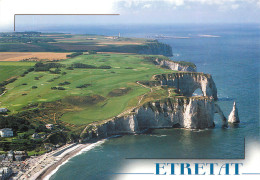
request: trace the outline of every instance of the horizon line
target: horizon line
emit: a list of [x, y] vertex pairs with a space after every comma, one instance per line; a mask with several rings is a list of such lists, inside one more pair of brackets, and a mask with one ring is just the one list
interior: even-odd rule
[[21, 16], [26, 15], [26, 16], [30, 15], [34, 15], [32, 16], [37, 15], [35, 16], [42, 15], [53, 15], [51, 16], [56, 15], [63, 15], [61, 16], [66, 15], [72, 15], [73, 16], [78, 15], [82, 16], [83, 15], [99, 15], [97, 16], [102, 15], [119, 15], [121, 14], [14, 14], [14, 33], [16, 30], [16, 25], [15, 27], [16, 21], [16, 17], [17, 15]]

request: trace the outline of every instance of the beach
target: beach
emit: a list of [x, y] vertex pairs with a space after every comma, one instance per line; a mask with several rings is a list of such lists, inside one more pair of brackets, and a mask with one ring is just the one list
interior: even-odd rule
[[69, 159], [77, 155], [89, 150], [98, 145], [104, 142], [105, 140], [98, 141], [97, 140], [84, 144], [78, 144], [74, 143], [70, 144], [67, 144], [51, 152], [43, 154], [43, 155], [35, 157], [32, 157], [28, 159], [24, 162], [26, 165], [24, 170], [19, 172], [13, 179], [25, 180], [30, 179], [28, 180], [33, 180], [37, 179], [38, 180], [49, 179], [59, 168], [61, 166], [66, 163]]

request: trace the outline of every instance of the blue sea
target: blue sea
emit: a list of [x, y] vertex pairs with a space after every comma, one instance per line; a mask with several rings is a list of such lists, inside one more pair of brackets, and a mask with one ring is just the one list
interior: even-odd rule
[[[196, 64], [198, 72], [208, 73], [212, 75], [217, 86], [219, 99], [218, 102], [227, 118], [232, 108], [233, 102], [236, 101], [241, 122], [237, 127], [222, 128], [220, 118], [216, 113], [215, 119], [216, 127], [213, 129], [200, 130], [166, 129], [159, 129], [153, 130], [149, 133], [140, 135], [128, 135], [118, 138], [107, 139], [101, 144], [71, 159], [58, 170], [50, 179], [53, 180], [76, 179], [107, 179], [115, 179], [106, 173], [119, 172], [122, 165], [128, 161], [126, 158], [197, 158], [224, 159], [243, 159], [245, 154], [245, 141], [259, 138], [259, 73], [260, 51], [260, 25], [254, 24], [212, 25], [200, 25], [149, 25], [145, 26], [137, 25], [128, 26], [124, 25], [72, 27], [69, 29], [65, 27], [50, 29], [48, 31], [77, 33], [82, 34], [118, 35], [119, 31], [122, 37], [142, 37], [146, 38], [158, 36], [169, 36], [172, 38], [164, 39], [157, 39], [161, 42], [171, 45], [174, 55], [171, 59], [182, 61], [189, 61]], [[177, 37], [187, 37], [185, 38], [175, 38]]]

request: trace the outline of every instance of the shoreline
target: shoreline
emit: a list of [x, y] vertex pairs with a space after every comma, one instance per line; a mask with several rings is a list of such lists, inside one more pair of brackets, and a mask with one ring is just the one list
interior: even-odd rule
[[80, 146], [78, 148], [74, 149], [71, 151], [63, 155], [60, 160], [55, 163], [47, 168], [37, 176], [36, 180], [47, 180], [58, 171], [61, 166], [65, 164], [72, 158], [83, 153], [84, 152], [86, 152], [97, 146], [101, 144], [103, 144], [103, 141], [104, 143], [106, 139], [96, 139], [91, 142], [89, 142], [85, 144], [80, 144]]
[[[59, 155], [55, 157], [55, 160], [50, 164], [29, 178], [29, 180], [49, 180], [49, 178], [53, 176], [59, 169], [62, 165], [66, 164], [70, 159], [90, 150], [101, 144], [103, 144], [107, 139], [120, 137], [123, 135], [115, 135], [105, 138], [93, 139], [83, 144], [76, 144], [74, 147], [73, 145]], [[59, 151], [64, 151], [62, 150], [68, 148], [66, 147], [56, 152], [52, 154], [56, 154], [60, 152]], [[141, 133], [139, 134], [142, 134], [150, 130], [148, 128]], [[178, 128], [177, 129], [191, 130], [192, 129]], [[173, 129], [171, 128], [157, 128], [160, 129]], [[192, 132], [194, 130], [193, 128]]]
[[45, 180], [49, 179], [52, 175], [56, 173], [61, 166], [67, 163], [70, 159], [87, 151], [90, 150], [98, 145], [102, 144], [107, 139], [94, 139], [90, 141], [83, 144], [84, 143], [80, 144], [75, 143], [71, 144], [67, 144], [61, 147], [56, 150], [42, 155], [37, 157], [31, 157], [26, 160], [29, 166], [28, 170], [25, 172], [20, 172], [15, 176], [11, 177], [14, 179], [24, 180], [28, 179], [31, 180]]
[[[75, 143], [63, 145], [63, 146], [55, 150], [36, 157], [31, 157], [29, 158], [25, 161], [29, 167], [26, 171], [20, 172], [14, 176], [13, 175], [12, 179], [27, 180], [47, 180], [51, 177], [58, 171], [61, 166], [67, 163], [70, 159], [74, 157], [90, 150], [101, 144], [102, 144], [108, 139], [120, 137], [122, 136], [122, 134], [120, 135], [114, 135], [104, 138], [98, 138], [92, 139], [84, 143]], [[150, 131], [148, 130], [150, 129], [146, 129], [139, 133], [135, 133], [138, 134], [142, 134]], [[160, 129], [169, 129], [167, 128], [157, 128]], [[171, 129], [173, 128], [168, 128]]]
[[75, 156], [76, 156], [77, 153], [84, 148], [90, 145], [91, 144], [85, 144], [83, 145], [83, 144], [81, 145], [75, 149], [67, 153], [59, 160], [55, 162], [41, 171], [42, 172], [38, 172], [40, 173], [34, 176], [36, 177], [32, 177], [32, 179], [41, 180], [46, 179], [46, 177], [50, 176], [50, 177], [55, 173], [51, 173], [54, 171], [64, 164], [65, 164], [65, 162], [69, 160], [71, 158]]

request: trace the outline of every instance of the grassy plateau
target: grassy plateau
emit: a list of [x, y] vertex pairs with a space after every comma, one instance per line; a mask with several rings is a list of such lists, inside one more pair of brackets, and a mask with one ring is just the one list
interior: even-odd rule
[[[138, 102], [138, 97], [150, 91], [150, 89], [141, 86], [136, 83], [136, 81], [143, 80], [150, 80], [153, 75], [170, 72], [172, 71], [160, 68], [149, 62], [145, 62], [142, 55], [114, 54], [94, 54], [92, 55], [84, 55], [58, 62], [64, 65], [64, 67], [60, 68], [62, 74], [52, 74], [48, 71], [40, 72], [31, 72], [25, 76], [18, 78], [15, 82], [11, 83], [6, 86], [7, 91], [4, 96], [0, 97], [1, 106], [9, 109], [12, 113], [16, 113], [22, 110], [26, 106], [30, 104], [62, 100], [62, 102], [70, 104], [71, 111], [69, 111], [63, 114], [60, 120], [73, 124], [87, 124], [95, 121], [107, 119], [116, 116], [128, 108], [136, 106]], [[72, 71], [67, 68], [75, 63], [79, 63], [97, 66], [111, 66], [111, 69], [94, 69], [74, 68]], [[8, 69], [12, 64], [14, 69], [21, 67], [25, 68], [29, 65], [33, 65], [35, 63], [21, 62], [9, 62]], [[51, 87], [59, 87], [61, 86], [66, 90], [52, 90]], [[89, 85], [87, 87], [79, 88], [81, 86], [87, 84]], [[69, 82], [65, 85], [58, 85], [64, 82]], [[114, 95], [109, 95], [109, 93], [115, 91]], [[128, 87], [128, 91], [122, 91]], [[38, 88], [33, 88], [34, 86]]]
[[[147, 86], [140, 82], [150, 82], [155, 74], [172, 73], [174, 71], [157, 66], [151, 61], [154, 57], [167, 58], [157, 54], [171, 55], [171, 47], [155, 40], [93, 35], [81, 35], [29, 32], [19, 33], [0, 33], [0, 108], [7, 108], [9, 112], [0, 114], [0, 129], [7, 127], [12, 128], [14, 132], [14, 137], [6, 138], [0, 137], [0, 151], [17, 150], [26, 150], [31, 154], [40, 154], [50, 150], [51, 145], [62, 144], [78, 140], [80, 134], [87, 124], [94, 122], [106, 120], [119, 115], [126, 113], [131, 109], [145, 103], [163, 98], [172, 97], [177, 95], [175, 89], [172, 89], [159, 86]], [[53, 129], [48, 129], [44, 126], [50, 123], [54, 125]], [[42, 137], [35, 139], [31, 136], [36, 132]]]
[[8, 79], [12, 77], [15, 77], [20, 75], [30, 67], [31, 67], [36, 63], [30, 62], [1, 62], [0, 60], [0, 82], [1, 82]]

